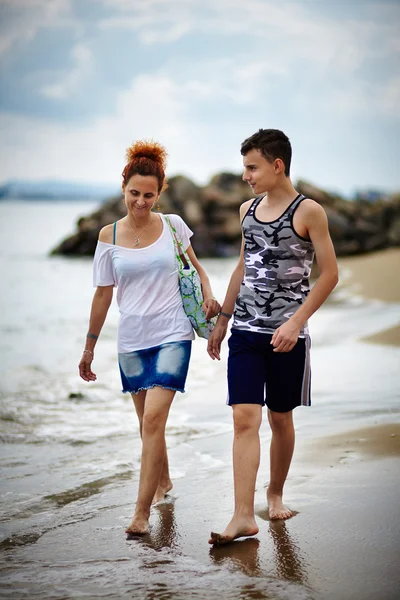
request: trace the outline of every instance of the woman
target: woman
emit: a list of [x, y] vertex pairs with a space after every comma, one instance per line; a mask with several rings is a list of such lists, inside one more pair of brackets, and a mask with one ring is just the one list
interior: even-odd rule
[[[151, 212], [165, 186], [166, 150], [156, 142], [137, 141], [127, 151], [127, 163], [122, 174], [123, 179], [122, 188], [127, 215], [115, 223], [106, 226], [100, 232], [94, 259], [94, 284], [97, 288], [93, 299], [86, 344], [79, 366], [80, 376], [86, 381], [97, 380], [91, 366], [94, 356], [94, 348], [107, 314], [112, 298], [114, 287], [118, 287], [117, 299], [120, 310], [118, 334], [118, 355], [123, 391], [131, 393], [139, 421], [142, 444], [142, 455], [139, 487], [135, 513], [126, 533], [140, 535], [148, 533], [151, 504], [160, 501], [171, 488], [165, 438], [165, 430], [168, 413], [176, 391], [184, 392], [194, 330], [184, 312], [180, 295], [175, 252], [171, 231], [163, 215]], [[206, 318], [210, 319], [219, 312], [220, 306], [213, 297], [208, 277], [196, 257], [189, 241], [192, 232], [178, 215], [170, 215], [170, 220], [200, 277], [202, 285]]]

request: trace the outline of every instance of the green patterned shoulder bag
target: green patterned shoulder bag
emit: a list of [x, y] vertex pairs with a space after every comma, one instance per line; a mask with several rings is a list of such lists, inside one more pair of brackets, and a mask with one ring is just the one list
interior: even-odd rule
[[170, 229], [174, 244], [176, 258], [178, 267], [179, 285], [184, 310], [194, 330], [198, 336], [203, 338], [208, 339], [215, 326], [216, 317], [210, 320], [206, 320], [205, 313], [203, 309], [203, 297], [201, 283], [199, 275], [197, 271], [191, 262], [183, 246], [182, 242], [178, 239], [176, 230], [173, 226], [168, 216], [163, 215]]

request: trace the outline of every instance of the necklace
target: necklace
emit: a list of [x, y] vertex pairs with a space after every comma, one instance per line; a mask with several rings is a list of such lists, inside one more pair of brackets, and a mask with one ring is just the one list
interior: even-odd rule
[[140, 241], [140, 237], [148, 226], [151, 220], [152, 219], [150, 219], [143, 229], [138, 234], [136, 231], [131, 225], [128, 218], [128, 220], [127, 221], [129, 226], [133, 232], [135, 236], [135, 240], [133, 246], [136, 247], [139, 245]]

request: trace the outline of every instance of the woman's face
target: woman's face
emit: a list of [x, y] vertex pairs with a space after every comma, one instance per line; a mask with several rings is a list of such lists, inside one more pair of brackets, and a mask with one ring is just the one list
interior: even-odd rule
[[129, 180], [127, 184], [122, 184], [122, 189], [126, 206], [129, 212], [137, 216], [144, 215], [149, 212], [150, 212], [160, 195], [158, 188], [158, 179], [154, 176], [143, 176], [135, 173]]

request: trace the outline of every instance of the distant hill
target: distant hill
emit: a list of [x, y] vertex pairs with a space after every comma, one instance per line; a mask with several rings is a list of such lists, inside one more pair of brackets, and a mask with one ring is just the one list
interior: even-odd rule
[[95, 184], [52, 180], [36, 181], [12, 180], [0, 185], [0, 200], [10, 200], [14, 199], [33, 200], [72, 200], [105, 199], [118, 193], [118, 184]]

